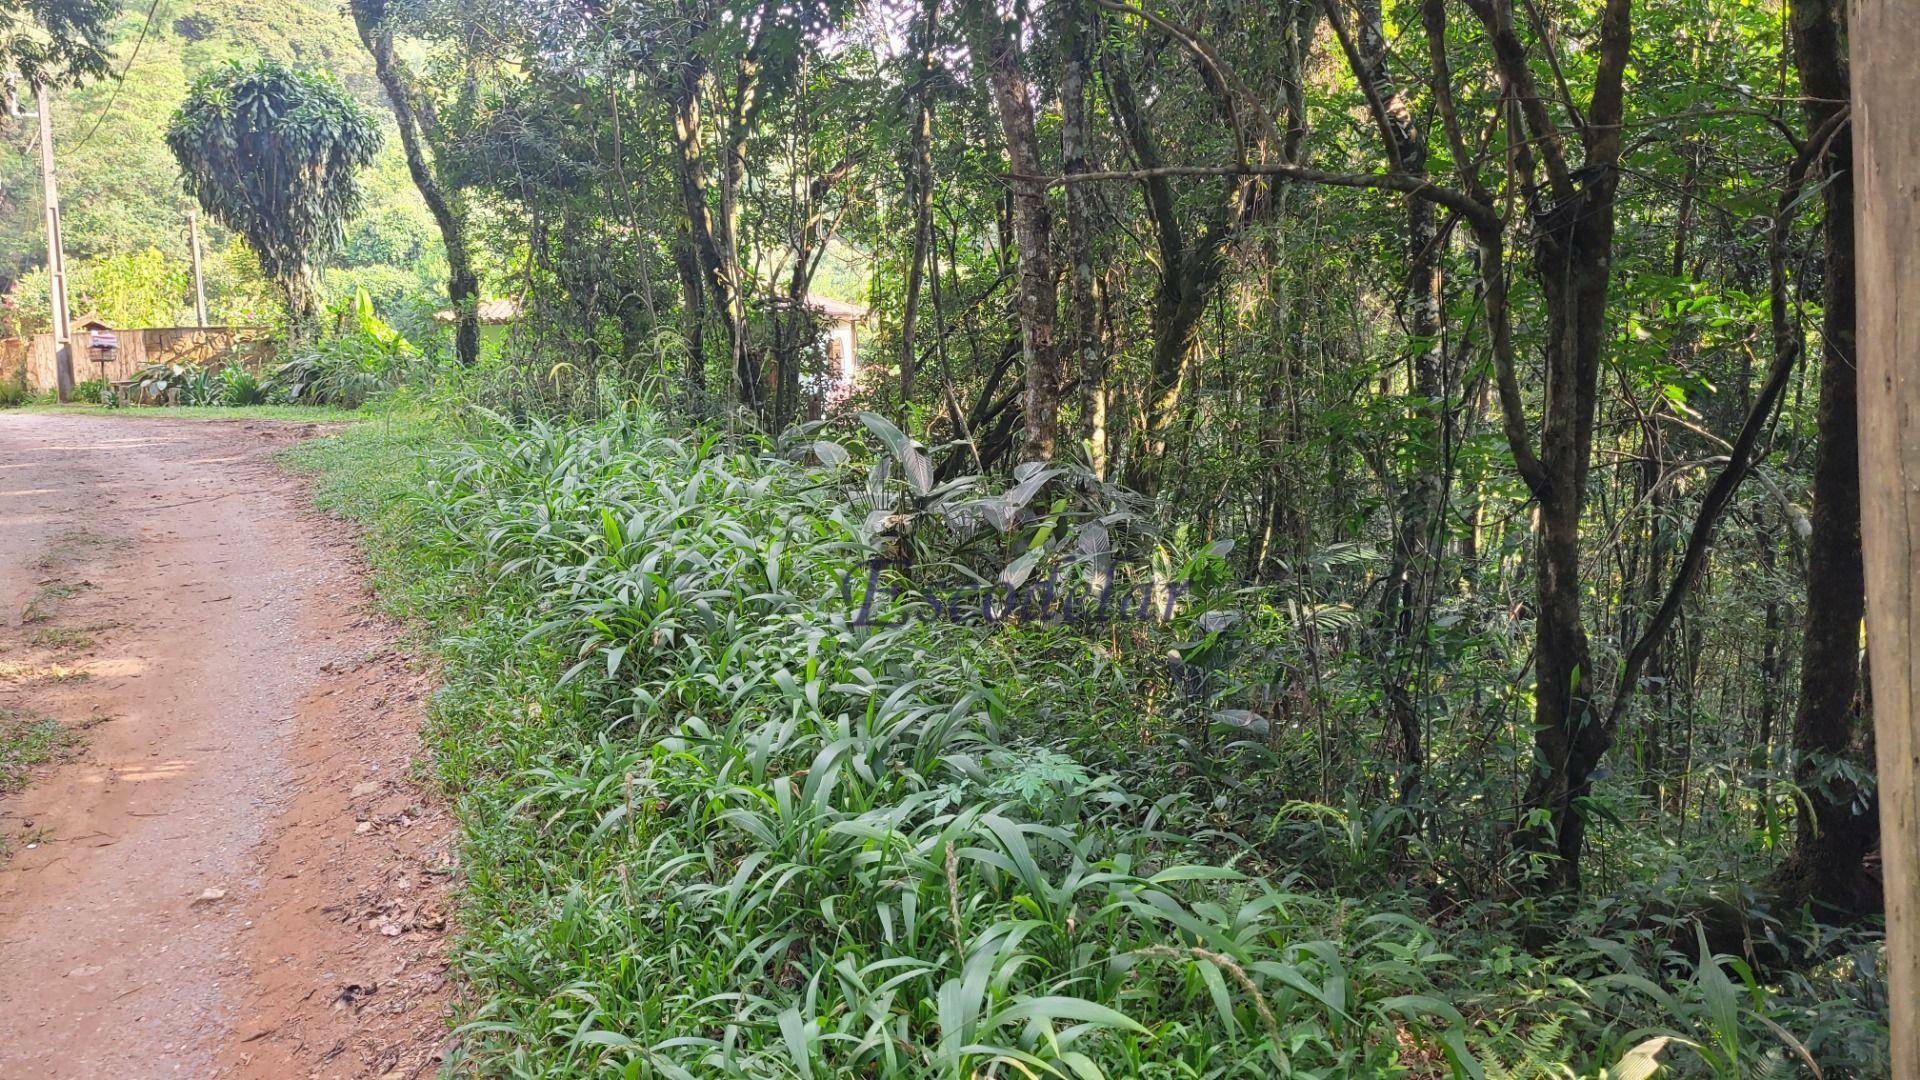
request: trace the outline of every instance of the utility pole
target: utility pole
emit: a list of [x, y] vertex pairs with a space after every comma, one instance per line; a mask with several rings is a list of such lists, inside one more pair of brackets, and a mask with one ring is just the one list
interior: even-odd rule
[[1878, 782], [1890, 1013], [1892, 1018], [1891, 1077], [1920, 1078], [1920, 557], [1920, 364], [1920, 314], [1920, 202], [1912, 181], [1920, 167], [1920, 121], [1913, 112], [1920, 76], [1912, 60], [1920, 45], [1920, 27], [1909, 4], [1893, 0], [1855, 0], [1852, 12], [1852, 135], [1855, 150], [1856, 222], [1859, 291], [1858, 360], [1862, 529]]
[[65, 404], [71, 399], [74, 383], [72, 364], [67, 287], [60, 223], [60, 213], [54, 159], [53, 133], [48, 95], [44, 86], [36, 84], [35, 89], [41, 157], [52, 324], [56, 350], [56, 378], [57, 400]]
[[208, 323], [208, 317], [202, 268], [201, 240], [197, 209], [190, 208], [188, 212], [190, 235], [191, 261], [195, 298], [195, 310], [198, 328], [206, 329]]

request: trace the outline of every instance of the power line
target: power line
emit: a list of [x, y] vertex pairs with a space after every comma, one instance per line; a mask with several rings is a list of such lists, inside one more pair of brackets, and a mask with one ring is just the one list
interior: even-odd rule
[[160, 0], [152, 0], [146, 14], [146, 18], [134, 49], [122, 69], [111, 96], [84, 137], [69, 152], [81, 150], [98, 131], [106, 118], [112, 111], [124, 86], [127, 75], [136, 61], [150, 29]]

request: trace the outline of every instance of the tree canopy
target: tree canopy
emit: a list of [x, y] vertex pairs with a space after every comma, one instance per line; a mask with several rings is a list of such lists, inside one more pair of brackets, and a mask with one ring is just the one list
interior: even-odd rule
[[[1637, 794], [1662, 829], [1700, 815], [1702, 738], [1758, 777], [1761, 804], [1807, 782], [1800, 850], [1769, 878], [1774, 901], [1815, 900], [1847, 920], [1872, 911], [1870, 814], [1862, 813], [1857, 499], [1850, 493], [1853, 392], [1844, 12], [1834, 0], [1660, 0], [1527, 4], [1498, 0], [1243, 4], [948, 0], [853, 5], [721, 0], [611, 4], [594, 16], [483, 0], [436, 0], [385, 12], [388, 31], [415, 37], [444, 186], [461, 192], [527, 298], [527, 369], [601, 376], [660, 361], [669, 336], [677, 408], [780, 430], [835, 412], [809, 293], [834, 288], [876, 311], [848, 403], [891, 417], [936, 452], [940, 478], [1070, 466], [1148, 498], [1155, 521], [1228, 544], [1248, 588], [1299, 590], [1333, 550], [1351, 569], [1311, 591], [1353, 613], [1350, 633], [1269, 644], [1287, 671], [1343, 666], [1348, 689], [1312, 707], [1381, 733], [1350, 766], [1488, 859], [1479, 890], [1514, 872], [1545, 891], [1579, 892], [1596, 822]], [[1497, 745], [1511, 792], [1483, 787]], [[1716, 684], [1713, 669], [1755, 673]]]
[[0, 64], [27, 85], [56, 86], [105, 75], [107, 71], [106, 24], [120, 9], [116, 0], [5, 0], [0, 3]]
[[250, 63], [232, 62], [199, 78], [169, 125], [166, 138], [184, 176], [186, 190], [209, 214], [247, 238], [267, 274], [284, 288], [295, 325], [310, 325], [317, 312], [317, 275], [322, 261], [342, 245], [345, 223], [360, 211], [363, 197], [356, 173], [372, 161], [381, 144], [380, 127], [371, 111], [347, 95], [331, 77], [266, 58]]

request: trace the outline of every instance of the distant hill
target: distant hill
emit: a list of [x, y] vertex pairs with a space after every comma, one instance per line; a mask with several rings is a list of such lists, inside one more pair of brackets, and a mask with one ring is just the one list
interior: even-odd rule
[[[430, 219], [408, 177], [391, 128], [390, 111], [340, 0], [156, 0], [150, 21], [141, 0], [131, 0], [114, 24], [114, 70], [127, 69], [124, 81], [110, 80], [57, 94], [53, 103], [67, 256], [75, 281], [118, 296], [146, 290], [172, 297], [188, 266], [186, 200], [162, 133], [196, 75], [230, 58], [269, 55], [330, 71], [355, 96], [372, 106], [390, 129], [381, 158], [363, 179], [369, 196], [366, 212], [350, 226], [342, 265], [365, 270], [360, 276], [377, 295], [420, 290], [441, 273], [442, 257]], [[32, 117], [10, 119], [0, 137], [0, 292], [44, 264], [37, 148]], [[245, 316], [267, 296], [246, 253], [218, 225], [204, 223], [213, 306]], [[166, 283], [120, 281], [157, 265], [168, 268]], [[19, 304], [44, 306], [44, 298], [22, 293]], [[75, 308], [89, 306], [76, 294]]]

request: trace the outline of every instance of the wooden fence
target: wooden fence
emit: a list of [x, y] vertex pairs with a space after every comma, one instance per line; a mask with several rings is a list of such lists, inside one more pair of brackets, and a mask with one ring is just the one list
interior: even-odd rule
[[[126, 380], [151, 363], [170, 362], [216, 369], [233, 363], [257, 371], [266, 366], [273, 354], [268, 328], [260, 327], [180, 327], [117, 330], [119, 345], [106, 365], [94, 362], [87, 349], [88, 331], [75, 329], [72, 365], [75, 382], [91, 379]], [[56, 385], [55, 346], [52, 334], [41, 334], [28, 338], [0, 338], [0, 378], [15, 379], [22, 370], [30, 391], [52, 391]]]

